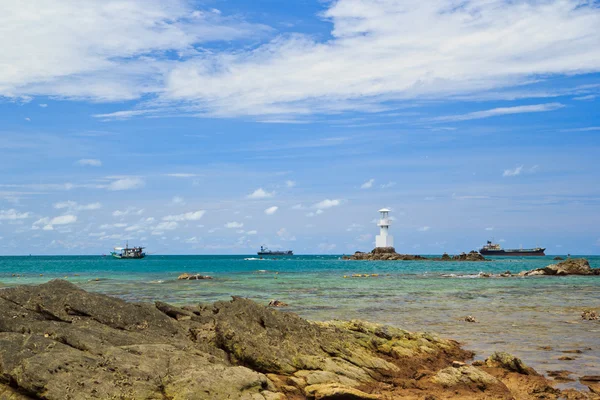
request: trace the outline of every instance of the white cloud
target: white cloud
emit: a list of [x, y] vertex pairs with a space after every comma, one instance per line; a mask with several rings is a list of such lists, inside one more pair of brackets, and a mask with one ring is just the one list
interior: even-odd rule
[[485, 230], [488, 231], [493, 231], [494, 229], [494, 227], [486, 227]]
[[418, 231], [423, 232], [429, 231], [431, 228], [428, 226], [422, 226], [424, 227], [420, 227], [418, 230]]
[[143, 209], [139, 209], [135, 207], [128, 207], [127, 209], [123, 210], [116, 210], [111, 214], [116, 217], [120, 217], [125, 216], [130, 214], [141, 215], [143, 214], [145, 210]]
[[268, 215], [272, 215], [276, 213], [278, 209], [278, 207], [277, 206], [273, 206], [264, 210], [264, 213]]
[[306, 208], [301, 204], [297, 204], [293, 206], [290, 208], [293, 210], [302, 210]]
[[174, 221], [169, 221], [167, 222], [160, 222], [159, 225], [158, 223], [154, 229], [155, 232], [159, 231], [168, 230], [173, 230], [177, 228], [178, 227], [178, 223]]
[[261, 188], [259, 188], [252, 193], [247, 196], [247, 198], [252, 199], [258, 199], [269, 198], [274, 196], [274, 192], [268, 192]]
[[346, 230], [346, 231], [350, 232], [359, 231], [363, 230], [364, 227], [361, 224], [353, 223], [351, 225], [350, 224]]
[[279, 116], [349, 110], [378, 110], [382, 101], [415, 99], [420, 97], [439, 98], [490, 91], [523, 84], [540, 75], [587, 73], [600, 70], [600, 60], [597, 56], [597, 44], [600, 39], [600, 11], [594, 3], [571, 0], [551, 0], [540, 2], [508, 2], [501, 0], [463, 2], [404, 0], [339, 0], [329, 3], [323, 16], [333, 23], [332, 38], [318, 43], [312, 36], [297, 34], [277, 37], [269, 43], [246, 51], [235, 50], [178, 63], [168, 74], [165, 100], [186, 102], [200, 111], [215, 115], [266, 115]]
[[105, 229], [118, 228], [122, 228], [127, 227], [127, 224], [123, 223], [117, 223], [113, 224], [104, 224], [99, 226], [99, 229]]
[[185, 203], [184, 199], [182, 197], [178, 196], [174, 196], [171, 201], [171, 204], [174, 205], [184, 205]]
[[38, 107], [45, 108], [49, 105], [48, 104], [42, 103], [38, 105], [40, 106]]
[[464, 114], [438, 117], [432, 119], [432, 120], [446, 122], [461, 121], [486, 118], [498, 116], [515, 114], [526, 113], [544, 112], [553, 111], [565, 107], [565, 105], [558, 103], [549, 103], [545, 104], [529, 105], [524, 106], [504, 107], [496, 108], [488, 110], [472, 112]]
[[320, 209], [327, 209], [333, 207], [339, 206], [341, 204], [341, 200], [337, 199], [332, 199], [334, 200], [328, 199], [326, 199], [322, 201], [313, 205], [313, 208]]
[[87, 204], [79, 204], [76, 202], [68, 200], [70, 201], [55, 203], [53, 208], [60, 209], [67, 209], [71, 211], [81, 211], [96, 210], [101, 208], [103, 206], [99, 202]]
[[142, 188], [145, 184], [144, 180], [134, 177], [124, 178], [118, 179], [110, 183], [107, 187], [108, 190], [115, 191], [119, 191], [128, 190]]
[[369, 180], [365, 182], [361, 185], [361, 189], [367, 189], [372, 188], [373, 185], [375, 181], [374, 179], [369, 179]]
[[523, 165], [516, 167], [513, 169], [508, 169], [504, 170], [503, 175], [505, 177], [513, 176], [517, 176], [520, 175], [523, 169]]
[[33, 223], [32, 229], [37, 230], [35, 229], [40, 229], [40, 226], [43, 226], [42, 229], [48, 231], [53, 230], [55, 225], [66, 225], [74, 223], [77, 221], [77, 216], [73, 215], [64, 215], [58, 216], [53, 218], [45, 217], [38, 220]]
[[184, 178], [195, 177], [199, 176], [197, 174], [189, 173], [170, 173], [168, 174], [164, 174], [164, 176], [175, 177]]
[[0, 220], [12, 220], [10, 221], [25, 219], [30, 217], [31, 213], [27, 212], [21, 213], [14, 209], [9, 209], [7, 210], [0, 210]]
[[183, 214], [175, 215], [168, 215], [162, 218], [163, 220], [168, 221], [195, 221], [199, 220], [203, 217], [206, 212], [205, 210], [197, 210], [199, 211], [192, 212], [188, 212]]
[[237, 222], [229, 222], [224, 225], [225, 228], [234, 229], [241, 228], [245, 225], [243, 223]]
[[391, 181], [385, 184], [380, 185], [381, 188], [384, 189], [390, 188], [395, 186], [396, 184], [396, 182], [393, 182]]
[[77, 221], [77, 216], [73, 215], [61, 215], [63, 216], [58, 216], [53, 218], [50, 222], [51, 225], [60, 225], [71, 224]]
[[95, 159], [81, 159], [77, 161], [76, 164], [82, 166], [89, 166], [98, 167], [102, 166], [102, 164], [101, 160]]
[[277, 236], [283, 241], [295, 241], [296, 239], [296, 237], [292, 235], [288, 232], [286, 228], [281, 228], [281, 229], [277, 231]]
[[0, 96], [17, 97], [35, 95], [46, 95], [70, 98], [89, 98], [102, 101], [128, 100], [137, 98], [145, 94], [160, 91], [163, 75], [171, 63], [164, 60], [164, 52], [172, 51], [185, 58], [196, 53], [195, 46], [205, 41], [228, 40], [249, 36], [254, 31], [264, 32], [265, 27], [248, 25], [239, 19], [223, 17], [218, 13], [207, 10], [193, 9], [193, 3], [185, 0], [125, 0], [117, 1], [95, 0], [64, 0], [57, 2], [38, 1], [34, 3], [22, 2], [1, 3], [0, 8], [0, 24], [3, 28], [3, 36], [12, 39], [1, 44], [0, 65], [9, 66], [0, 69]]
[[246, 234], [249, 235], [257, 235], [258, 232], [255, 230], [249, 230], [251, 231], [247, 231]]
[[287, 180], [285, 181], [286, 187], [291, 188], [296, 186], [296, 182], [292, 180]]

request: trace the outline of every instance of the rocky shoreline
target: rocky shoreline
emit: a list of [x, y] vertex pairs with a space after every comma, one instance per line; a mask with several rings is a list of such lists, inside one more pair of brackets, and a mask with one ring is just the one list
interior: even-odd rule
[[380, 247], [372, 250], [371, 252], [367, 253], [359, 251], [350, 256], [343, 256], [343, 259], [348, 260], [358, 260], [381, 261], [429, 260], [432, 261], [490, 261], [474, 250], [468, 253], [462, 253], [458, 255], [451, 256], [445, 253], [441, 258], [429, 258], [418, 255], [398, 254], [393, 247]]
[[600, 387], [593, 379], [584, 383], [593, 391], [558, 390], [552, 383], [516, 358], [505, 353], [494, 353], [484, 361], [469, 363], [474, 353], [462, 349], [457, 342], [427, 333], [415, 333], [396, 328], [360, 321], [309, 322], [292, 313], [282, 312], [239, 297], [209, 305], [177, 307], [164, 303], [130, 303], [104, 295], [89, 293], [66, 281], [56, 280], [37, 286], [24, 286], [0, 290], [0, 399], [34, 399], [242, 399], [254, 400], [337, 399], [439, 399], [599, 399]]

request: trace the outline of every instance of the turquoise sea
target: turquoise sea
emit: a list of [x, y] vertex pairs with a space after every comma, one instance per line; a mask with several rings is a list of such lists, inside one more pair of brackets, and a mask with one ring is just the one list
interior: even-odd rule
[[[457, 339], [467, 348], [476, 351], [478, 359], [485, 358], [494, 350], [508, 351], [518, 356], [542, 373], [559, 369], [572, 371], [574, 378], [581, 375], [600, 375], [600, 321], [583, 321], [580, 316], [583, 309], [600, 310], [600, 276], [483, 278], [478, 276], [479, 272], [500, 273], [509, 270], [514, 273], [553, 264], [552, 257], [518, 258], [497, 258], [490, 262], [380, 261], [344, 261], [338, 256], [297, 256], [286, 258], [260, 260], [253, 256], [163, 256], [153, 255], [141, 260], [122, 260], [97, 256], [0, 257], [0, 289], [21, 284], [39, 284], [55, 278], [66, 279], [89, 291], [109, 294], [130, 301], [163, 301], [175, 304], [205, 303], [229, 299], [231, 295], [247, 297], [264, 304], [274, 298], [290, 304], [284, 311], [291, 311], [311, 320], [350, 319], [356, 318], [397, 326], [408, 330], [437, 332], [442, 336]], [[184, 272], [211, 275], [213, 280], [178, 281], [177, 276]], [[582, 256], [589, 260], [592, 267], [600, 268], [600, 256]], [[473, 315], [479, 322], [470, 324], [463, 320], [466, 315]], [[370, 275], [366, 278], [343, 278], [357, 273]], [[575, 357], [571, 362], [558, 359], [565, 355]], [[581, 387], [576, 381], [561, 386]], [[579, 349], [581, 354], [563, 353]]]

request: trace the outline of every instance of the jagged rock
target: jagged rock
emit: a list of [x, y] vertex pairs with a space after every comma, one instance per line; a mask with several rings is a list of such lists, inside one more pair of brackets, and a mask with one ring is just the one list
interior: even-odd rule
[[[98, 294], [88, 293], [65, 281], [53, 281], [37, 286], [24, 286], [0, 290], [0, 398], [20, 400], [42, 398], [47, 400], [80, 399], [235, 399], [262, 400], [414, 398], [410, 392], [418, 380], [423, 383], [419, 397], [465, 399], [511, 398], [511, 393], [495, 380], [478, 368], [461, 365], [474, 354], [461, 349], [457, 342], [426, 333], [413, 333], [397, 328], [360, 321], [309, 322], [292, 313], [284, 313], [239, 297], [209, 305], [178, 307], [161, 302], [153, 304], [136, 304]], [[514, 395], [514, 399], [533, 400], [535, 395]], [[509, 360], [504, 363], [512, 367], [525, 364]], [[558, 399], [559, 391], [546, 399]], [[518, 376], [529, 380], [529, 375]]]
[[473, 366], [462, 366], [460, 367], [450, 367], [443, 369], [436, 374], [432, 379], [433, 382], [442, 385], [443, 387], [450, 388], [462, 385], [474, 386], [484, 391], [488, 386], [497, 385], [502, 385], [500, 381], [491, 375]]
[[178, 280], [197, 280], [212, 279], [212, 277], [210, 276], [198, 274], [192, 274], [184, 273], [178, 276]]
[[495, 352], [489, 357], [485, 361], [487, 366], [490, 367], [501, 368], [510, 371], [525, 375], [538, 375], [536, 371], [526, 365], [518, 358], [508, 353], [504, 352]]
[[468, 253], [468, 254], [464, 252], [459, 255], [454, 256], [453, 255], [452, 260], [457, 261], [487, 261], [487, 259], [479, 253], [473, 250]]
[[477, 323], [478, 322], [473, 316], [469, 315], [467, 316], [463, 319], [467, 322], [473, 323]]
[[557, 256], [553, 258], [553, 260], [557, 261], [561, 261], [565, 259], [559, 256]]
[[586, 259], [568, 259], [559, 263], [546, 266], [546, 267], [528, 271], [523, 271], [518, 275], [523, 276], [548, 275], [566, 276], [565, 275], [600, 275], [600, 269], [592, 269]]
[[284, 302], [277, 300], [270, 300], [268, 306], [275, 307], [284, 307], [288, 306], [288, 304]]
[[446, 253], [444, 253], [441, 258], [441, 260], [445, 261], [449, 261], [453, 259]]
[[426, 258], [418, 255], [414, 255], [398, 254], [393, 247], [387, 247], [383, 248], [377, 247], [369, 253], [362, 252], [358, 251], [351, 256], [344, 256], [343, 259], [348, 260], [373, 260], [380, 261], [391, 260], [395, 261], [400, 260], [425, 260]]
[[599, 317], [598, 313], [594, 310], [584, 310], [581, 315], [582, 319], [585, 320], [598, 320], [599, 318]]

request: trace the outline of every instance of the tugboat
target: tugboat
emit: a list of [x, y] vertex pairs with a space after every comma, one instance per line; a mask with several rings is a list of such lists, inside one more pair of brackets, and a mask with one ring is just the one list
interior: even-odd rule
[[135, 247], [129, 248], [127, 241], [125, 248], [119, 247], [115, 247], [113, 252], [110, 253], [114, 258], [123, 259], [140, 259], [145, 257], [147, 253], [143, 252], [144, 247]]
[[544, 251], [547, 249], [539, 247], [528, 249], [502, 249], [499, 244], [495, 244], [488, 240], [486, 245], [483, 246], [479, 251], [480, 254], [490, 256], [543, 256], [545, 255]]
[[286, 256], [290, 256], [294, 255], [292, 250], [282, 251], [273, 251], [264, 246], [261, 246], [260, 251], [256, 253], [260, 256], [269, 256], [273, 255]]

